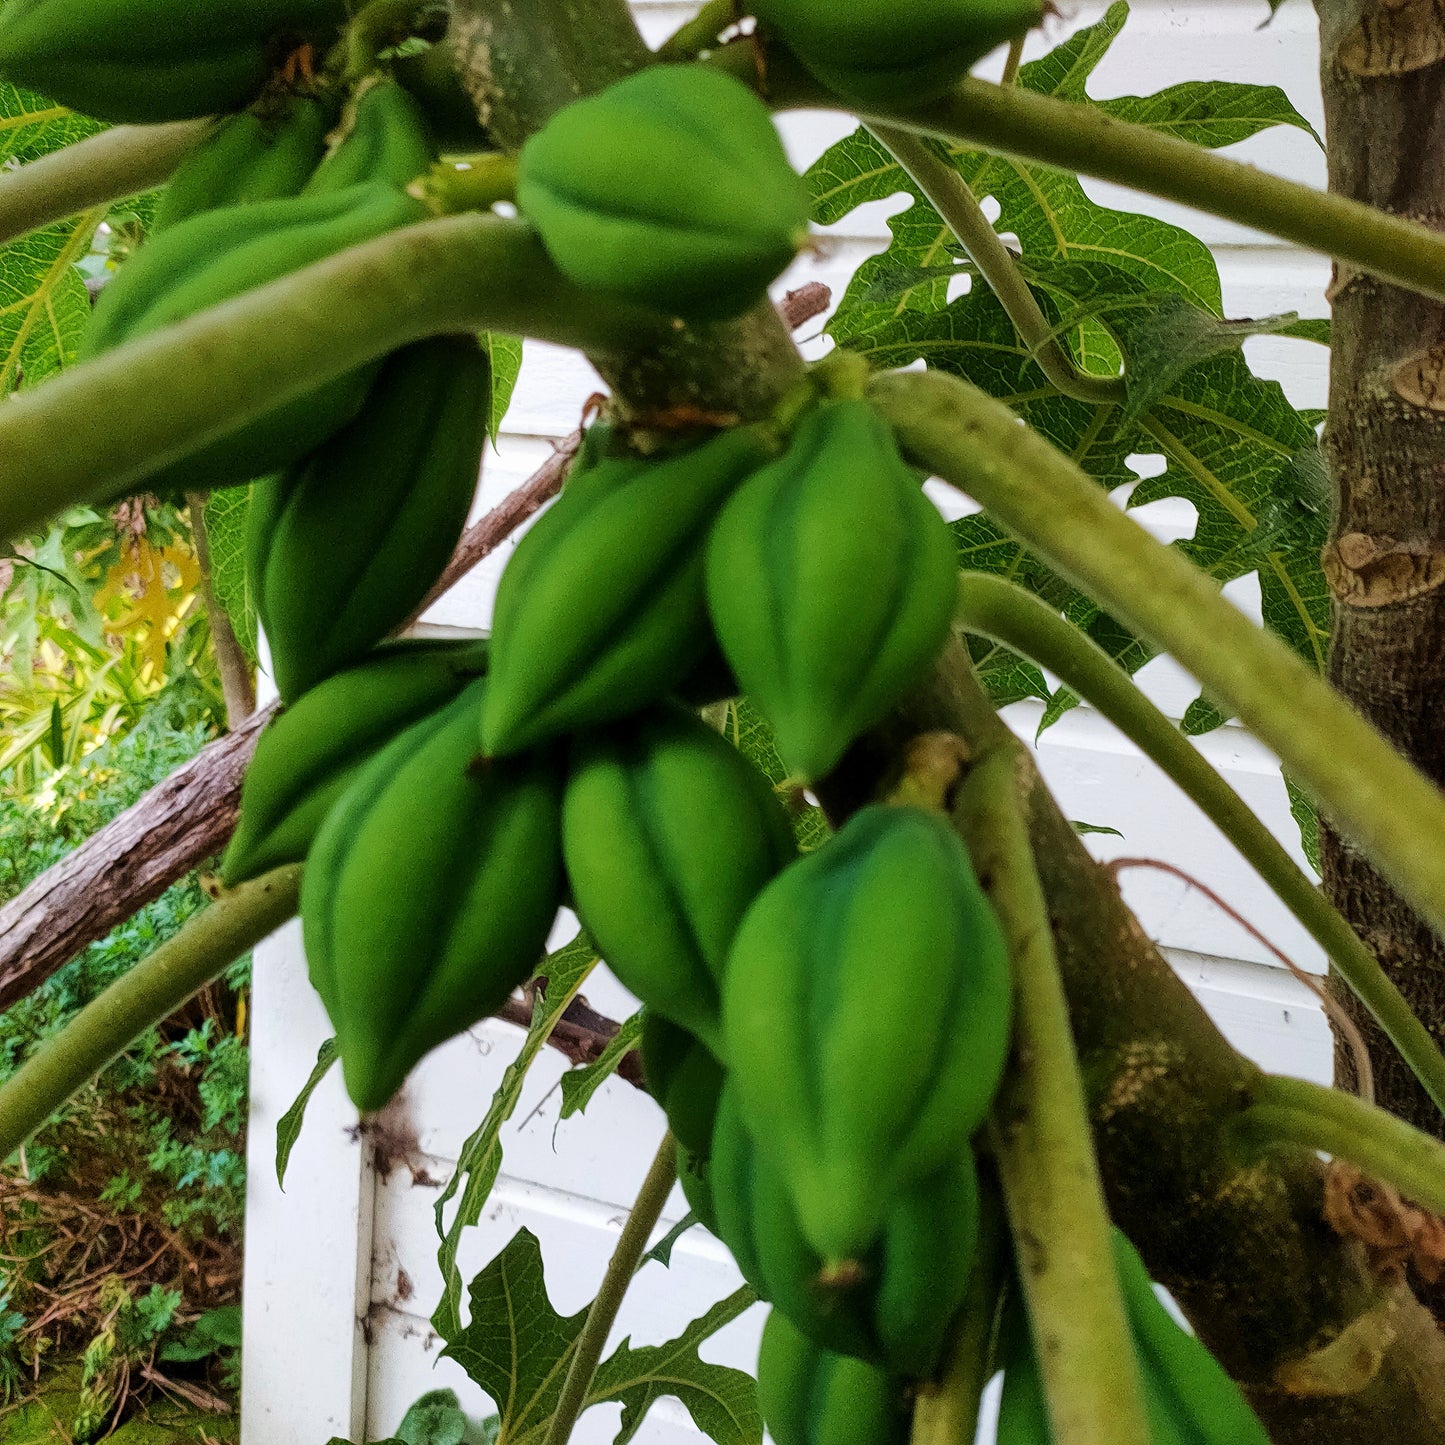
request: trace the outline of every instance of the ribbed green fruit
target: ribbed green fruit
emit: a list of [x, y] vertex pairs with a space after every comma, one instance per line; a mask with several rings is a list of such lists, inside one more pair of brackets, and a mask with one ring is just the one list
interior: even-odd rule
[[468, 642], [403, 642], [381, 649], [360, 665], [331, 677], [279, 714], [262, 733], [243, 783], [239, 819], [222, 863], [222, 878], [228, 888], [287, 863], [302, 862], [331, 808], [370, 758], [407, 729], [451, 702], [486, 670], [486, 643]]
[[326, 153], [326, 137], [335, 116], [330, 106], [318, 98], [297, 94], [223, 119], [205, 140], [181, 163], [162, 193], [149, 231], [153, 237], [190, 217], [225, 206], [278, 199], [300, 194]]
[[409, 617], [444, 570], [464, 527], [476, 491], [488, 429], [492, 375], [487, 354], [469, 337], [437, 337], [402, 349], [386, 358], [360, 415], [295, 467], [256, 484], [248, 520], [248, 571], [280, 696], [291, 703], [328, 676], [358, 661]]
[[1243, 1394], [1205, 1345], [1195, 1336], [1183, 1330], [1157, 1297], [1145, 1266], [1125, 1236], [1116, 1228], [1112, 1233], [1113, 1252], [1137, 1350], [1145, 1376], [1156, 1385], [1165, 1410], [1185, 1445], [1269, 1445], [1268, 1435]]
[[864, 103], [920, 105], [936, 99], [994, 47], [1021, 36], [1041, 22], [1045, 8], [1040, 0], [894, 0], [885, 6], [876, 0], [755, 0], [750, 7], [760, 19], [776, 27], [803, 64], [825, 84], [846, 99]]
[[836, 837], [786, 870], [760, 894], [742, 922], [725, 967], [723, 995], [723, 1052], [747, 1127], [787, 1180], [805, 1238], [829, 1264], [860, 1259], [879, 1235], [891, 1204], [909, 1184], [923, 1180], [962, 1154], [996, 1093], [1010, 1041], [1011, 984], [1006, 943], [959, 840], [944, 817], [913, 807], [872, 806], [859, 812]]
[[493, 679], [482, 721], [482, 745], [488, 755], [501, 757], [561, 734], [621, 719], [672, 691], [705, 656], [711, 641], [703, 583], [703, 552], [708, 531], [724, 499], [771, 455], [760, 431], [736, 427], [687, 452], [650, 462], [604, 456], [575, 471], [559, 499], [521, 540], [500, 581], [493, 621]]
[[679, 1145], [677, 1160], [678, 1182], [690, 1210], [710, 1233], [719, 1236], [710, 1182], [710, 1165], [708, 1160]]
[[786, 453], [737, 491], [722, 511], [707, 549], [707, 597], [717, 637], [741, 685], [773, 724], [783, 762], [805, 780], [819, 779], [832, 769], [852, 742], [925, 678], [949, 635], [957, 584], [956, 554], [948, 528], [920, 490], [922, 478], [904, 464], [890, 430], [865, 402], [845, 399], [822, 402], [802, 421]]
[[311, 850], [302, 886], [301, 913], [309, 972], [335, 1027], [347, 1091], [363, 1112], [383, 1107], [425, 1053], [494, 1012], [538, 964], [562, 896], [559, 836], [561, 772], [545, 757], [485, 763], [476, 756], [475, 715], [487, 684], [484, 679], [386, 746], [353, 780], [329, 814]]
[[743, 915], [759, 893], [797, 854], [790, 823], [768, 780], [722, 736], [683, 707], [664, 704], [610, 729], [580, 736], [574, 746], [562, 817], [564, 854], [575, 908], [602, 954], [624, 984], [657, 1013], [685, 1027], [717, 1051], [719, 992], [728, 952]]
[[699, 1038], [648, 1009], [644, 1013], [640, 1047], [644, 1074], [649, 1091], [666, 1113], [671, 1130], [682, 1149], [705, 1158], [709, 1155], [724, 1078], [722, 1066]]
[[309, 194], [339, 192], [353, 186], [385, 182], [402, 190], [430, 168], [437, 151], [419, 105], [405, 88], [393, 80], [373, 77], [359, 90], [343, 121], [342, 136], [306, 186]]
[[821, 1256], [804, 1238], [787, 1182], [770, 1157], [756, 1147], [737, 1106], [736, 1085], [724, 1088], [713, 1136], [708, 1178], [719, 1237], [727, 1244], [745, 1278], [762, 1297], [787, 1314], [794, 1326], [825, 1349], [862, 1358], [896, 1376], [926, 1380], [936, 1372], [949, 1327], [965, 1298], [977, 1246], [979, 1211], [977, 1171], [968, 1148], [927, 1179], [907, 1186], [889, 1202], [880, 1232], [866, 1252], [843, 1269], [827, 1270]]
[[[192, 217], [145, 244], [101, 293], [82, 343], [82, 357], [92, 357], [198, 313], [342, 250], [421, 219], [425, 208], [397, 188], [379, 182], [339, 192], [231, 206]], [[363, 406], [376, 364], [344, 375], [155, 471], [145, 481], [146, 488], [163, 493], [240, 484], [291, 465], [350, 421]]]
[[903, 1385], [860, 1360], [826, 1351], [801, 1334], [780, 1310], [773, 1309], [764, 1327], [758, 1366], [758, 1402], [767, 1430], [777, 1445], [906, 1445], [912, 1427]]
[[329, 45], [353, 7], [345, 0], [7, 0], [0, 12], [0, 77], [92, 116], [109, 121], [144, 123], [191, 118], [240, 109], [259, 93], [277, 63], [300, 42]]
[[738, 315], [760, 300], [806, 240], [810, 206], [807, 188], [789, 164], [767, 108], [742, 82], [700, 66], [652, 66], [562, 110], [522, 148], [517, 194], [520, 211], [537, 229], [555, 264], [576, 284], [691, 319], [716, 319]]

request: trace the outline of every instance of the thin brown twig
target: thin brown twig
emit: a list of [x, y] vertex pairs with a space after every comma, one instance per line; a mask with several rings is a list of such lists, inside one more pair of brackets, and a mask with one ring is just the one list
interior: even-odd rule
[[1204, 882], [1181, 868], [1161, 860], [1139, 857], [1113, 859], [1104, 867], [1117, 879], [1119, 873], [1132, 868], [1147, 868], [1177, 877], [1198, 891], [1277, 958], [1287, 970], [1317, 998], [1330, 1021], [1342, 1034], [1354, 1060], [1358, 1094], [1368, 1102], [1373, 1103], [1375, 1092], [1373, 1066], [1365, 1040], [1354, 1020], [1315, 978], [1304, 970], [1270, 940], [1252, 923]]

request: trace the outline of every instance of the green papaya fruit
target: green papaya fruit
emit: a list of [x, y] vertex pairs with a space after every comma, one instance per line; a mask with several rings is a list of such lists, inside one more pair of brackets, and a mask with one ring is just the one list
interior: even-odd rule
[[1146, 1379], [1158, 1390], [1163, 1410], [1174, 1424], [1183, 1445], [1269, 1445], [1269, 1437], [1240, 1389], [1199, 1338], [1182, 1329], [1157, 1296], [1142, 1260], [1122, 1232], [1115, 1228], [1111, 1235], [1114, 1257], [1136, 1347]]
[[725, 505], [707, 545], [707, 600], [718, 640], [741, 685], [774, 726], [783, 763], [809, 782], [828, 774], [857, 736], [882, 718], [909, 690], [924, 680], [949, 635], [957, 587], [956, 552], [948, 529], [920, 489], [922, 478], [905, 465], [887, 425], [862, 400], [825, 400], [805, 418], [784, 455], [752, 477]]
[[392, 63], [393, 74], [415, 99], [442, 154], [467, 155], [491, 149], [493, 144], [477, 114], [475, 104], [461, 83], [455, 51], [450, 42], [443, 40], [420, 52], [400, 57]]
[[710, 1182], [710, 1165], [708, 1160], [679, 1145], [677, 1157], [677, 1169], [679, 1185], [691, 1211], [705, 1228], [717, 1238], [718, 1232]]
[[294, 702], [322, 679], [356, 662], [406, 620], [441, 575], [463, 530], [478, 484], [490, 413], [491, 373], [488, 355], [469, 337], [437, 337], [400, 349], [384, 361], [360, 415], [297, 465], [255, 485], [247, 526], [248, 574], [270, 651], [273, 676], [283, 701]]
[[896, 0], [885, 6], [874, 0], [753, 0], [752, 11], [780, 33], [805, 66], [823, 83], [847, 100], [864, 104], [920, 106], [938, 98], [995, 47], [1020, 37], [1042, 21], [1046, 7], [1042, 0]]
[[170, 121], [238, 110], [258, 96], [277, 64], [302, 42], [329, 47], [353, 8], [347, 0], [123, 0], [8, 0], [0, 9], [0, 77], [101, 120], [137, 123]]
[[554, 263], [575, 284], [691, 319], [710, 320], [737, 316], [759, 301], [807, 240], [810, 203], [806, 186], [789, 164], [767, 107], [740, 81], [698, 65], [652, 66], [562, 110], [524, 146], [519, 159], [517, 197], [520, 213], [534, 225]]
[[488, 763], [476, 758], [475, 715], [488, 682], [484, 678], [387, 745], [354, 777], [325, 820], [308, 857], [301, 893], [303, 937], [311, 977], [335, 1027], [346, 1087], [363, 1112], [383, 1107], [425, 1053], [494, 1012], [539, 963], [563, 893], [558, 829], [562, 772], [544, 756]]
[[239, 114], [222, 119], [208, 137], [181, 163], [162, 193], [149, 230], [152, 237], [197, 214], [227, 206], [283, 198], [300, 194], [326, 153], [326, 137], [334, 118], [331, 106], [317, 96], [290, 94], [269, 105], [259, 105]]
[[303, 861], [330, 810], [362, 767], [392, 739], [447, 704], [487, 670], [485, 642], [407, 642], [383, 647], [359, 665], [327, 679], [273, 719], [263, 731], [243, 783], [238, 823], [221, 865], [222, 881], [230, 888], [284, 864]]
[[707, 533], [725, 497], [771, 455], [761, 430], [735, 427], [684, 453], [653, 461], [603, 456], [574, 471], [560, 498], [521, 539], [505, 570], [497, 593], [492, 630], [494, 683], [482, 719], [482, 745], [489, 755], [502, 756], [571, 731], [617, 720], [671, 692], [706, 655], [710, 639], [703, 585], [703, 556]]
[[775, 728], [782, 763], [810, 782], [829, 773], [853, 741], [926, 677], [948, 636], [958, 585], [958, 564], [947, 526], [920, 490], [921, 477], [905, 465], [888, 427], [865, 401], [844, 399], [823, 402], [804, 418], [784, 455], [758, 473], [726, 503], [707, 543], [707, 588], [712, 624], [739, 682]]
[[[424, 207], [395, 187], [378, 182], [342, 191], [233, 206], [195, 216], [146, 243], [101, 293], [82, 342], [82, 359], [92, 357], [193, 315], [335, 253], [422, 218]], [[295, 400], [281, 404], [258, 419], [163, 466], [146, 478], [145, 488], [162, 493], [236, 485], [292, 465], [350, 421], [362, 407], [379, 362], [347, 374]]]
[[775, 1307], [764, 1326], [757, 1372], [759, 1408], [768, 1431], [776, 1445], [907, 1445], [911, 1428], [911, 1412], [903, 1385], [863, 1361], [824, 1350], [797, 1330], [788, 1318]]
[[401, 190], [427, 172], [436, 156], [436, 149], [420, 107], [407, 90], [394, 80], [371, 76], [358, 91], [343, 119], [341, 136], [310, 179], [306, 189], [309, 194], [326, 194], [383, 181]]
[[650, 1092], [667, 1115], [670, 1128], [682, 1150], [706, 1158], [709, 1153], [724, 1077], [721, 1064], [699, 1039], [684, 1029], [648, 1009], [644, 1011], [640, 1048], [644, 1075]]
[[837, 1353], [857, 1356], [902, 1378], [927, 1379], [935, 1375], [949, 1328], [966, 1295], [978, 1242], [979, 1194], [976, 1166], [967, 1147], [933, 1175], [903, 1188], [888, 1204], [878, 1237], [845, 1269], [828, 1270], [820, 1254], [804, 1238], [787, 1181], [769, 1156], [757, 1148], [738, 1108], [736, 1085], [728, 1084], [719, 1103], [709, 1162], [709, 1183], [719, 1237], [727, 1244], [746, 1280], [815, 1343]]
[[743, 915], [761, 889], [797, 855], [791, 825], [768, 780], [720, 734], [679, 705], [665, 705], [634, 716], [619, 726], [579, 737], [574, 744], [563, 812], [563, 847], [574, 906], [602, 954], [624, 984], [657, 1013], [683, 1026], [716, 1051], [720, 983], [728, 951]]
[[988, 1111], [999, 1082], [1010, 1042], [1011, 982], [1006, 942], [959, 839], [944, 817], [915, 807], [866, 807], [822, 847], [792, 865], [762, 891], [742, 921], [724, 969], [723, 1052], [747, 1127], [787, 1181], [804, 1236], [830, 1266], [858, 1259], [878, 1236], [891, 1204], [908, 1184], [922, 1180], [959, 1156]]

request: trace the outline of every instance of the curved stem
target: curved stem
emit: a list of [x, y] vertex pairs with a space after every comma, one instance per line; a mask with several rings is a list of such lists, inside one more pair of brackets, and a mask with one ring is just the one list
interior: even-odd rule
[[61, 1107], [146, 1030], [163, 1020], [246, 952], [294, 915], [298, 903], [301, 867], [291, 865], [222, 895], [167, 942], [111, 985], [80, 1012], [64, 1030], [44, 1043], [0, 1088], [0, 1160], [7, 1158]]
[[737, 16], [736, 0], [708, 0], [695, 16], [683, 24], [661, 45], [656, 53], [659, 59], [665, 62], [691, 62], [714, 48], [723, 32], [735, 23]]
[[1021, 273], [1016, 262], [988, 220], [965, 179], [933, 150], [933, 143], [898, 127], [874, 124], [869, 128], [909, 175], [964, 248], [1006, 312], [1031, 355], [1051, 385], [1066, 396], [1091, 404], [1122, 404], [1128, 399], [1123, 377], [1092, 376], [1081, 369], [1066, 350]]
[[676, 1144], [671, 1132], [666, 1133], [622, 1231], [602, 1283], [575, 1344], [564, 1384], [543, 1445], [565, 1445], [583, 1409], [609, 1333], [676, 1178]]
[[1409, 1200], [1438, 1215], [1445, 1215], [1445, 1145], [1388, 1113], [1349, 1094], [1294, 1078], [1267, 1075], [1255, 1089], [1250, 1103], [1229, 1127], [1236, 1140], [1250, 1150], [1262, 1150], [1279, 1145], [1295, 1145], [1321, 1151], [1353, 1164], [1380, 1181], [1392, 1185]]
[[1150, 1445], [1142, 1385], [1133, 1361], [1131, 1335], [1112, 1257], [1109, 1224], [1046, 900], [1035, 868], [1019, 788], [1016, 745], [1011, 738], [990, 750], [969, 770], [958, 789], [954, 815], [1008, 941], [1014, 984], [1013, 1054], [989, 1124], [1024, 1292], [1039, 1353], [1054, 1436], [1075, 1445]]
[[[1069, 102], [1023, 89], [967, 77], [941, 100], [914, 109], [848, 108], [779, 47], [769, 51], [767, 100], [776, 108], [852, 110], [866, 125], [881, 124], [1046, 165], [1161, 197], [1295, 243], [1435, 299], [1445, 300], [1445, 237], [1413, 221], [1387, 214], [1369, 205], [1281, 178], [1139, 124], [1121, 121], [1088, 104]], [[756, 85], [757, 78], [745, 46], [721, 48], [709, 61]]]
[[470, 214], [419, 223], [339, 254], [76, 367], [0, 407], [0, 541], [22, 536], [71, 504], [114, 499], [159, 466], [380, 355], [427, 335], [493, 329], [585, 348], [598, 356], [648, 344], [669, 331], [666, 319], [636, 306], [607, 300], [573, 286], [552, 265], [530, 226], [492, 215]]
[[64, 148], [0, 176], [0, 246], [42, 227], [93, 207], [146, 191], [165, 182], [182, 159], [198, 144], [212, 124], [209, 120], [191, 120], [151, 126], [118, 126]]
[[1030, 657], [1098, 709], [1170, 777], [1221, 830], [1331, 958], [1331, 962], [1379, 1024], [1432, 1099], [1445, 1112], [1445, 1056], [1381, 966], [1346, 921], [1241, 798], [1103, 650], [1036, 597], [1002, 578], [967, 572], [960, 577], [958, 623], [968, 631], [988, 636]]
[[1279, 638], [1250, 621], [1221, 596], [1215, 582], [1175, 549], [1160, 543], [1112, 503], [1107, 492], [1000, 403], [961, 380], [930, 371], [879, 377], [869, 393], [915, 463], [971, 496], [1012, 533], [1136, 633], [1174, 658], [1271, 748], [1344, 835], [1352, 839], [1435, 929], [1445, 934], [1445, 850], [1432, 844], [1445, 836], [1445, 796], [1397, 752]]

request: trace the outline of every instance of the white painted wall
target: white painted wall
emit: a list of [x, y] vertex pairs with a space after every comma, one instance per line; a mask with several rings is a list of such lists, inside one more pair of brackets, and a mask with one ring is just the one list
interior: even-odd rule
[[[318, 1093], [293, 1156], [286, 1195], [274, 1187], [274, 1125], [306, 1079], [327, 1026], [308, 986], [294, 927], [257, 951], [246, 1275], [244, 1445], [322, 1445], [333, 1433], [359, 1440], [385, 1437], [420, 1392], [450, 1384], [478, 1414], [490, 1408], [457, 1368], [437, 1359], [427, 1319], [440, 1291], [432, 1208], [438, 1189], [521, 1040], [518, 1031], [488, 1023], [427, 1059], [409, 1085], [404, 1108], [417, 1136], [411, 1167], [376, 1176], [335, 1078]], [[589, 1301], [663, 1128], [659, 1110], [624, 1083], [604, 1086], [585, 1118], [558, 1124], [560, 1061], [553, 1054], [536, 1064], [506, 1140], [505, 1169], [482, 1223], [465, 1242], [459, 1263], [470, 1278], [524, 1225], [542, 1238], [553, 1303], [567, 1313]], [[1306, 968], [1321, 969], [1320, 953], [1205, 819], [1097, 715], [1081, 708], [1044, 736], [1038, 757], [1069, 816], [1119, 827], [1125, 838], [1090, 840], [1100, 858], [1139, 853], [1180, 863], [1212, 885]], [[1128, 874], [1128, 900], [1233, 1042], [1269, 1068], [1328, 1079], [1329, 1033], [1312, 997], [1247, 936], [1181, 885], [1156, 874]], [[1277, 84], [1319, 125], [1314, 16], [1307, 0], [1288, 0], [1271, 26], [1260, 30], [1264, 0], [1136, 0], [1134, 17], [1093, 81], [1096, 96], [1130, 94], [1204, 76]], [[1153, 212], [1190, 227], [1218, 250], [1228, 315], [1326, 314], [1327, 263], [1226, 224], [1088, 182], [1099, 201]], [[526, 477], [573, 426], [597, 379], [583, 361], [553, 348], [532, 345], [499, 454], [489, 458], [477, 510], [486, 510]], [[721, 1246], [697, 1229], [678, 1246], [670, 1273], [652, 1265], [637, 1279], [616, 1332], [642, 1344], [667, 1340], [739, 1281]], [[1224, 728], [1199, 744], [1290, 847], [1298, 845], [1274, 759], [1237, 728]], [[872, 206], [842, 222], [778, 287], [821, 278], [839, 295], [854, 266], [886, 242], [885, 217], [902, 202]], [[1263, 338], [1247, 343], [1256, 368], [1280, 380], [1297, 405], [1323, 405], [1327, 369], [1322, 349]], [[1277, 129], [1234, 149], [1235, 156], [1321, 186], [1324, 160], [1306, 135]], [[504, 551], [439, 605], [429, 620], [443, 627], [486, 628]], [[792, 116], [786, 129], [795, 160], [803, 166], [848, 128], [825, 116]], [[754, 1310], [711, 1342], [706, 1356], [751, 1370], [762, 1317]], [[1153, 663], [1140, 680], [1170, 716], [1179, 717], [1196, 691], [1172, 663]], [[649, 1445], [697, 1439], [683, 1410], [670, 1400], [653, 1410], [640, 1436]], [[692, 4], [635, 0], [646, 33], [658, 39], [692, 13]], [[1099, 0], [1081, 0], [1030, 46], [1035, 54], [1106, 8]], [[1194, 516], [1185, 504], [1152, 506], [1144, 520], [1166, 538], [1190, 534]], [[618, 1018], [633, 1005], [610, 978], [588, 989], [592, 1004]], [[582, 1432], [588, 1443], [610, 1441], [619, 1408], [606, 1406], [587, 1415]], [[1023, 703], [1011, 712], [1022, 735], [1032, 737], [1039, 708]], [[1247, 581], [1230, 590], [1243, 606], [1252, 602]]]

